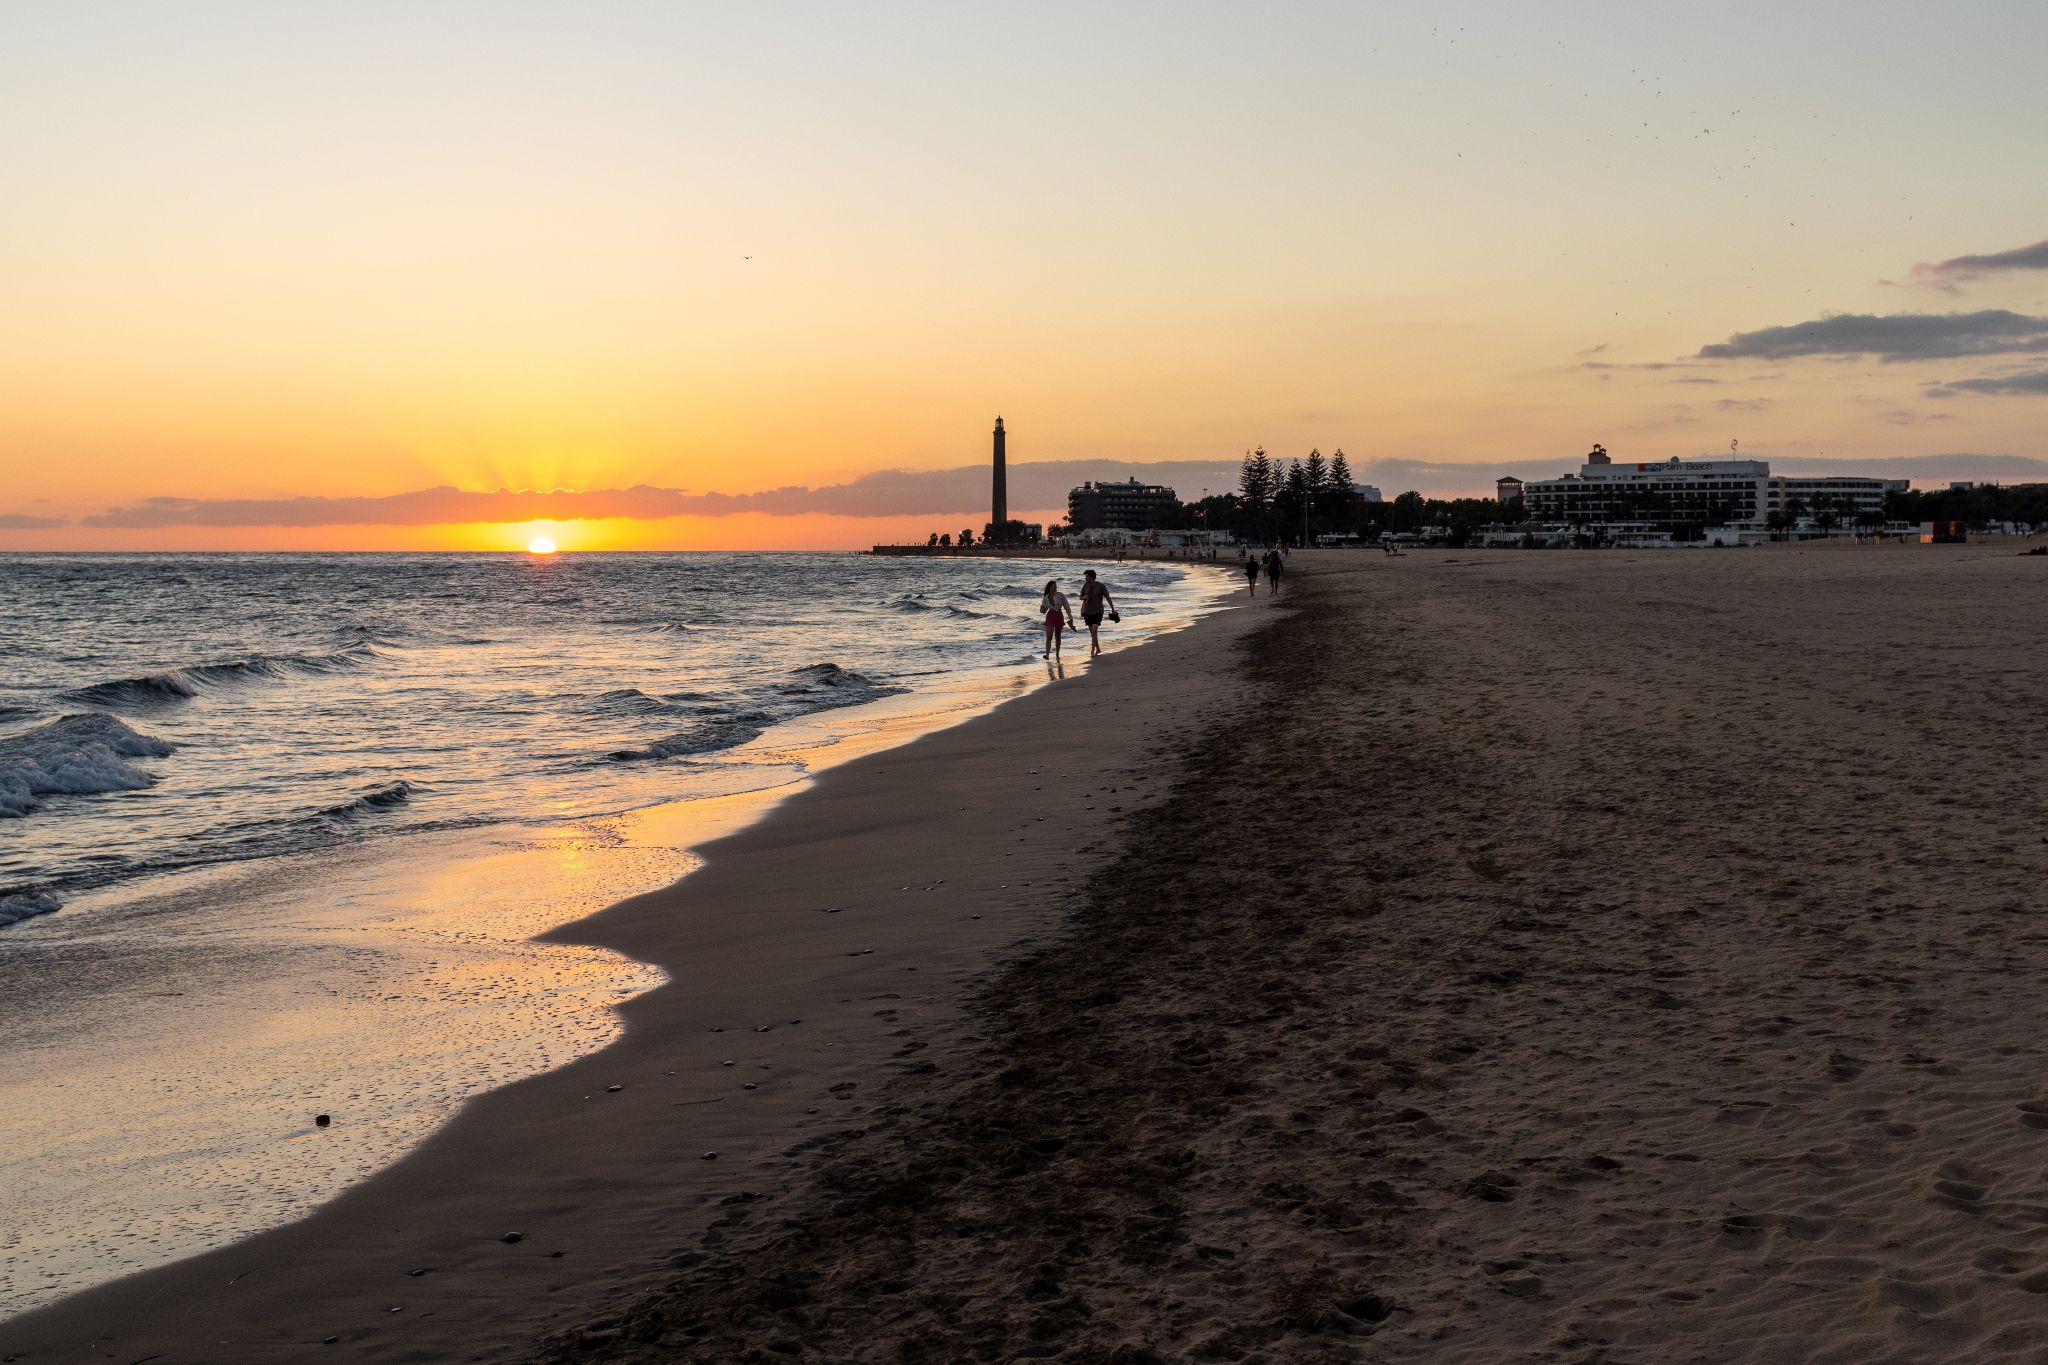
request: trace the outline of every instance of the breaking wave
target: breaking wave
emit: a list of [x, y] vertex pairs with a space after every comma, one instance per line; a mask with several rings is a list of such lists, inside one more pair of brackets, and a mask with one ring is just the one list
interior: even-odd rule
[[62, 908], [61, 903], [45, 893], [33, 891], [23, 891], [0, 896], [0, 928], [35, 916], [52, 913]]
[[165, 741], [136, 732], [114, 716], [77, 713], [0, 741], [0, 818], [22, 818], [50, 795], [85, 795], [147, 788], [158, 779], [131, 763], [131, 759], [168, 756], [174, 748]]
[[368, 789], [350, 801], [329, 808], [319, 813], [324, 819], [346, 819], [385, 811], [406, 804], [413, 793], [421, 789], [418, 785], [405, 780], [397, 781]]
[[605, 756], [612, 762], [631, 762], [652, 761], [712, 752], [739, 746], [757, 737], [776, 721], [776, 717], [765, 712], [750, 711], [725, 716], [708, 721], [692, 730], [660, 738], [640, 748], [615, 750]]
[[360, 644], [325, 655], [257, 655], [248, 659], [180, 668], [146, 676], [97, 683], [61, 694], [62, 700], [84, 705], [141, 707], [181, 702], [211, 690], [263, 681], [287, 681], [294, 678], [324, 676], [360, 668], [380, 657], [374, 645]]
[[[902, 687], [880, 683], [829, 661], [793, 670], [787, 683], [777, 687], [764, 705], [710, 714], [690, 730], [666, 736], [641, 747], [615, 750], [604, 756], [610, 762], [650, 761], [729, 749], [751, 741], [773, 725], [805, 715], [855, 705], [909, 690]], [[712, 708], [694, 708], [701, 714]]]

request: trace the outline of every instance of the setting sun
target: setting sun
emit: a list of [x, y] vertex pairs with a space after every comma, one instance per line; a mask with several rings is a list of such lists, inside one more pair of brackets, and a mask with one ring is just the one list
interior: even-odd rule
[[538, 537], [529, 542], [527, 548], [529, 553], [536, 555], [547, 555], [555, 553], [557, 548], [553, 540], [546, 537]]

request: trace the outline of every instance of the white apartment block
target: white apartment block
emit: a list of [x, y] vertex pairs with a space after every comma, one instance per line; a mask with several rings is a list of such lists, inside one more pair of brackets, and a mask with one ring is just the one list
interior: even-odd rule
[[1674, 457], [1662, 463], [1616, 462], [1598, 453], [1575, 474], [1523, 483], [1521, 494], [1531, 520], [1592, 525], [1653, 522], [1763, 529], [1772, 514], [1796, 505], [1803, 521], [1810, 521], [1823, 502], [1832, 507], [1840, 524], [1853, 526], [1863, 512], [1882, 512], [1887, 491], [1908, 488], [1908, 481], [1855, 477], [1774, 477], [1763, 460], [1725, 459], [1687, 461]]

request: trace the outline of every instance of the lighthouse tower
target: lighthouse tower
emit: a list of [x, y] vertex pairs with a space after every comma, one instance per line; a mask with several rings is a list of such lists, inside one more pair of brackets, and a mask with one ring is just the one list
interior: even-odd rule
[[1007, 519], [1006, 456], [1006, 441], [1003, 420], [999, 415], [995, 420], [993, 437], [992, 528], [992, 535], [999, 540], [1004, 538]]

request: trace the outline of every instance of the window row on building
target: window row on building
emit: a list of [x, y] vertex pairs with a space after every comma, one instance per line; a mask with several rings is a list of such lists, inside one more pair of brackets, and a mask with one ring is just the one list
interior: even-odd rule
[[[1796, 512], [1810, 518], [1825, 505], [1844, 521], [1854, 522], [1864, 513], [1882, 513], [1887, 493], [1908, 488], [1908, 481], [1857, 477], [1774, 477], [1762, 460], [1670, 460], [1660, 463], [1614, 463], [1601, 453], [1572, 475], [1520, 483], [1518, 492], [1532, 519], [1591, 524], [1638, 522], [1762, 528], [1774, 513]], [[1505, 480], [1500, 496], [1512, 496]]]

